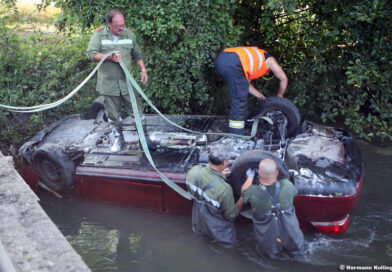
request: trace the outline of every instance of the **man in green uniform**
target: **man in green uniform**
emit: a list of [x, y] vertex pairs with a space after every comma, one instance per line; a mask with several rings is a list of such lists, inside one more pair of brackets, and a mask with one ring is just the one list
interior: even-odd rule
[[259, 185], [251, 185], [255, 175], [254, 169], [248, 169], [247, 173], [247, 179], [242, 187], [243, 199], [244, 203], [250, 203], [253, 216], [253, 224], [256, 241], [256, 247], [259, 253], [263, 253], [272, 258], [277, 258], [280, 252], [284, 249], [294, 255], [303, 255], [309, 253], [306, 245], [303, 234], [300, 229], [293, 204], [294, 197], [298, 192], [294, 186], [287, 178], [279, 181], [277, 179], [279, 173], [275, 161], [271, 159], [265, 159], [260, 162], [258, 171]]
[[195, 166], [187, 173], [186, 183], [190, 192], [194, 199], [192, 214], [192, 229], [196, 234], [209, 237], [215, 242], [224, 247], [233, 247], [236, 243], [236, 234], [234, 224], [234, 220], [238, 215], [242, 207], [243, 200], [242, 196], [235, 204], [232, 188], [227, 182], [227, 177], [231, 171], [227, 168], [230, 157], [230, 151], [224, 145], [217, 145], [211, 147], [209, 155], [209, 164], [205, 167], [199, 166]]
[[[121, 118], [120, 115], [121, 103], [124, 103], [127, 110], [132, 108], [126, 81], [125, 75], [119, 63], [122, 60], [130, 72], [132, 71], [131, 60], [134, 59], [140, 69], [141, 83], [146, 84], [148, 80], [148, 76], [142, 56], [142, 53], [136, 42], [136, 38], [132, 30], [125, 27], [125, 15], [120, 11], [116, 9], [108, 12], [106, 16], [106, 26], [98, 29], [93, 35], [90, 40], [87, 51], [88, 57], [91, 61], [99, 62], [107, 52], [116, 51], [108, 57], [99, 69], [96, 88], [98, 92], [104, 96], [104, 104], [107, 117], [114, 133], [115, 139], [112, 149], [113, 153], [121, 150], [124, 140], [122, 132]], [[139, 112], [143, 114], [143, 110], [139, 95], [135, 92]], [[153, 147], [152, 143], [147, 136], [149, 146]], [[145, 122], [144, 122], [144, 130], [146, 133]]]

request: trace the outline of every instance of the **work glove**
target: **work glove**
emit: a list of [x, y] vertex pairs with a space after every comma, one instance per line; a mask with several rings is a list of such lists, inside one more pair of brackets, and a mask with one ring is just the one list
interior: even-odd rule
[[247, 179], [248, 178], [254, 178], [255, 174], [255, 170], [251, 168], [248, 168], [246, 172]]

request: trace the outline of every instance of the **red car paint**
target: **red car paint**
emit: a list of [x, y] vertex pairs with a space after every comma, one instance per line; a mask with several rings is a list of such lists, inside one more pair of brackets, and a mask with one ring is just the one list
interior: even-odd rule
[[[166, 212], [181, 213], [191, 213], [192, 202], [182, 197], [169, 187], [161, 180], [156, 172], [150, 171], [140, 171], [128, 169], [103, 168], [93, 167], [77, 166], [76, 170], [74, 192], [77, 196], [94, 200], [100, 200], [117, 204], [145, 207]], [[340, 234], [346, 231], [348, 223], [348, 215], [354, 208], [358, 202], [362, 183], [362, 177], [358, 184], [354, 194], [346, 196], [335, 197], [302, 195], [297, 195], [294, 200], [294, 204], [301, 227], [304, 231], [309, 231], [315, 228], [322, 232], [329, 234]], [[33, 190], [37, 192], [39, 176], [29, 164], [25, 163], [21, 173], [22, 176]], [[185, 179], [186, 175], [184, 174], [166, 172], [165, 175], [186, 190]], [[328, 224], [312, 225], [312, 222], [329, 222]], [[343, 220], [344, 222], [339, 226], [335, 223]]]

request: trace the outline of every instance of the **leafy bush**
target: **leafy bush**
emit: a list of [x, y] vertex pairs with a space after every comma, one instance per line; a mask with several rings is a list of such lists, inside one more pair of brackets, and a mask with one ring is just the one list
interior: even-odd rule
[[[230, 5], [224, 0], [214, 0], [210, 1], [198, 0], [193, 1], [171, 0], [156, 1], [152, 0], [120, 1], [97, 1], [92, 8], [89, 1], [67, 0], [54, 2], [63, 11], [58, 21], [58, 26], [63, 29], [71, 29], [75, 23], [86, 29], [104, 24], [104, 16], [107, 11], [114, 8], [118, 8], [128, 14], [127, 24], [134, 29], [145, 54], [145, 60], [149, 71], [150, 81], [147, 92], [157, 107], [168, 113], [215, 113], [217, 108], [214, 101], [219, 101], [220, 96], [227, 94], [223, 91], [217, 91], [214, 85], [216, 78], [214, 70], [214, 60], [216, 53], [223, 49], [223, 44], [235, 45], [239, 43], [239, 27], [234, 27], [232, 18], [235, 5]], [[225, 104], [220, 107], [226, 113], [229, 105]]]
[[[55, 34], [50, 35], [39, 33], [31, 35], [7, 27], [5, 22], [8, 17], [0, 17], [0, 24], [0, 98], [1, 104], [17, 106], [30, 106], [49, 103], [53, 102], [65, 96], [83, 80], [91, 70], [92, 64], [86, 60], [84, 50], [88, 41], [88, 37], [80, 36], [76, 37], [70, 36], [62, 36]], [[62, 116], [87, 110], [91, 102], [95, 97], [94, 81], [90, 81], [78, 94], [61, 106], [52, 110], [33, 114], [12, 113], [7, 111], [0, 111], [1, 147], [4, 151], [11, 143], [18, 146], [45, 125]]]
[[148, 89], [148, 93], [159, 107], [170, 113], [211, 113], [217, 110], [212, 97], [216, 96], [213, 82], [215, 78], [214, 65], [215, 54], [221, 50], [224, 43], [238, 44], [238, 30], [232, 26], [231, 11], [226, 1], [188, 1], [176, 0], [174, 1], [142, 1], [139, 5], [135, 4], [127, 12], [135, 15], [130, 17], [131, 22], [142, 40], [146, 53], [146, 59], [151, 71], [152, 80]]
[[[295, 102], [305, 117], [326, 122], [343, 121], [348, 128], [368, 140], [374, 136], [392, 139], [392, 107], [391, 72], [392, 64], [390, 57], [392, 50], [391, 30], [392, 8], [387, 1], [338, 1], [334, 0], [320, 1], [297, 1], [289, 0], [281, 1], [271, 0], [269, 1], [242, 1], [238, 11], [239, 23], [247, 28], [242, 39], [251, 44], [257, 44], [271, 52], [281, 63], [289, 78], [289, 84], [287, 96]], [[270, 83], [259, 82], [261, 88], [266, 88], [271, 95], [275, 92]]]

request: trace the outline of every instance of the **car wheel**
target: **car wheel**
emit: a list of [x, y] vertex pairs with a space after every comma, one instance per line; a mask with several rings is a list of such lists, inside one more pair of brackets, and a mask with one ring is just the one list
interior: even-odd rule
[[40, 180], [51, 189], [58, 192], [63, 191], [73, 186], [75, 175], [75, 164], [64, 152], [61, 148], [52, 144], [46, 144], [36, 149], [33, 155], [32, 164], [33, 168], [37, 171], [40, 176]]
[[103, 96], [99, 96], [92, 102], [91, 107], [91, 114], [93, 119], [95, 119], [100, 111], [100, 110], [104, 110], [104, 98]]
[[269, 97], [261, 102], [259, 108], [256, 112], [256, 117], [267, 116], [274, 120], [274, 117], [283, 115], [287, 121], [287, 137], [291, 137], [295, 136], [299, 127], [300, 123], [300, 114], [297, 107], [289, 100], [285, 98], [276, 96], [278, 97]]
[[[277, 165], [279, 172], [278, 179], [283, 179], [289, 177], [288, 171], [283, 161], [273, 153], [268, 151], [260, 150], [251, 150], [242, 154], [236, 158], [231, 169], [231, 173], [229, 177], [229, 182], [233, 189], [235, 199], [239, 198], [241, 194], [241, 188], [246, 179], [246, 173], [247, 169], [252, 168], [257, 168], [261, 160], [266, 159], [271, 159], [275, 161]], [[254, 184], [258, 184], [257, 173], [254, 180]]]

